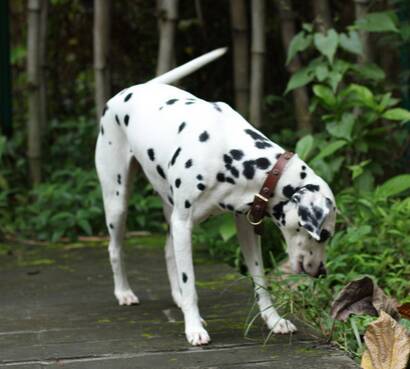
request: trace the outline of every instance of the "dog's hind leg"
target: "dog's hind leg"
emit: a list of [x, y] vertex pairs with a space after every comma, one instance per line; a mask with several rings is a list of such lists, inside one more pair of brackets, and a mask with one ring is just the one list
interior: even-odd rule
[[130, 151], [129, 146], [123, 133], [120, 128], [115, 125], [115, 123], [103, 118], [101, 124], [103, 127], [97, 140], [96, 153], [96, 166], [98, 175], [101, 185], [104, 204], [106, 222], [110, 237], [109, 248], [109, 255], [113, 273], [114, 283], [114, 293], [120, 305], [129, 305], [138, 303], [139, 301], [137, 297], [130, 288], [125, 269], [122, 246], [126, 228], [127, 206], [131, 185], [137, 164]]
[[254, 282], [255, 294], [259, 307], [261, 315], [267, 326], [275, 333], [290, 333], [296, 331], [296, 327], [289, 321], [280, 317], [280, 316], [273, 306], [271, 297], [267, 289], [265, 278], [260, 242], [260, 237], [257, 236], [254, 231], [254, 227], [248, 222], [245, 216], [237, 214], [235, 218], [236, 222], [237, 233], [240, 246], [242, 252], [249, 272]]
[[[181, 296], [180, 287], [178, 281], [178, 277], [173, 241], [171, 227], [168, 232], [165, 248], [165, 256], [168, 276], [171, 288], [172, 297], [176, 305], [181, 308]], [[164, 202], [163, 205], [163, 212], [167, 222], [170, 228], [170, 218], [172, 211], [171, 206]]]

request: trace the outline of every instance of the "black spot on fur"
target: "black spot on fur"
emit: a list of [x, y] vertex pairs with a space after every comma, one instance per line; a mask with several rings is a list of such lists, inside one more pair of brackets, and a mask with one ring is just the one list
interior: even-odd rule
[[300, 175], [301, 180], [302, 179], [306, 178], [307, 175], [306, 172], [301, 172]]
[[286, 219], [284, 218], [281, 220], [281, 223], [284, 227], [286, 224]]
[[188, 275], [187, 277], [186, 273], [182, 273], [182, 277], [183, 283], [186, 283], [188, 280]]
[[174, 153], [170, 162], [171, 167], [172, 166], [174, 165], [177, 158], [181, 151], [181, 147], [179, 147]]
[[231, 174], [236, 178], [240, 177], [239, 176], [239, 172], [235, 167], [231, 167], [230, 170]]
[[260, 140], [264, 141], [267, 139], [259, 133], [251, 129], [245, 129], [245, 133], [246, 133], [251, 136], [254, 140]]
[[261, 158], [256, 159], [256, 166], [260, 169], [266, 169], [271, 165], [270, 161], [266, 158], [265, 157], [261, 157]]
[[218, 104], [214, 102], [213, 104], [212, 102], [212, 104], [214, 108], [215, 109], [219, 112], [222, 112], [222, 110], [218, 105]]
[[181, 184], [181, 180], [182, 179], [178, 178], [175, 180], [175, 184], [176, 188], [179, 188]]
[[101, 125], [101, 129], [100, 132], [101, 130], [101, 135], [104, 135], [104, 130], [103, 125]]
[[159, 175], [164, 179], [166, 179], [166, 176], [161, 166], [159, 165], [157, 165], [156, 169]]
[[306, 166], [304, 165], [301, 166], [302, 171], [306, 170]]
[[258, 261], [255, 261], [255, 266], [258, 266], [259, 265]]
[[167, 101], [166, 102], [167, 105], [171, 105], [178, 101], [178, 99], [171, 99]]
[[232, 205], [228, 204], [226, 205], [226, 209], [231, 210], [229, 211], [234, 211], [234, 207]]
[[269, 147], [273, 147], [272, 146], [270, 143], [263, 141], [257, 141], [256, 140], [255, 145], [258, 149], [264, 149]]
[[103, 117], [108, 109], [108, 106], [106, 105], [103, 110], [102, 115]]
[[111, 141], [107, 142], [110, 144], [108, 145], [112, 145], [112, 142]]
[[179, 125], [178, 132], [179, 133], [185, 128], [186, 124], [186, 122], [183, 122]]
[[273, 207], [273, 216], [278, 220], [279, 220], [283, 217], [284, 217], [283, 207], [287, 204], [287, 201], [281, 201]]
[[115, 115], [115, 119], [118, 126], [120, 126], [120, 121], [117, 115]]
[[306, 188], [308, 191], [315, 192], [320, 190], [320, 186], [319, 185], [309, 184], [303, 187]]
[[255, 163], [253, 160], [251, 160], [243, 162], [243, 168], [244, 166], [243, 174], [248, 180], [253, 179], [255, 172], [255, 167], [254, 169]]
[[209, 135], [207, 131], [204, 131], [204, 132], [200, 134], [199, 139], [200, 142], [204, 142], [208, 140], [209, 139]]
[[170, 191], [172, 195], [174, 191], [173, 192], [173, 187], [174, 186], [170, 185]]
[[119, 173], [117, 176], [117, 182], [120, 186], [121, 184], [121, 176]]
[[281, 155], [281, 153], [277, 153], [279, 154], [276, 154], [276, 159], [279, 159]]
[[192, 159], [190, 159], [186, 161], [185, 166], [186, 168], [190, 168], [191, 167], [193, 163], [192, 164]]
[[185, 105], [190, 105], [195, 103], [195, 101], [189, 101], [185, 102]]
[[172, 197], [168, 195], [168, 200], [171, 205], [175, 205], [174, 204]]
[[119, 196], [119, 191], [116, 191], [116, 196]]
[[233, 160], [232, 157], [226, 154], [224, 154], [223, 157], [224, 162], [227, 164], [231, 164]]
[[225, 182], [225, 175], [223, 173], [219, 172], [216, 177], [217, 181], [221, 182]]
[[110, 229], [114, 229], [114, 225], [111, 223], [110, 222], [109, 227]]
[[226, 182], [233, 184], [235, 184], [235, 183], [234, 179], [230, 177], [227, 177], [225, 178]]
[[129, 120], [129, 115], [125, 115], [124, 120], [124, 122], [125, 126], [128, 126]]
[[201, 191], [205, 190], [206, 186], [204, 184], [200, 183], [197, 185], [197, 188]]
[[218, 203], [219, 206], [224, 209], [226, 208], [226, 205], [223, 203]]
[[299, 190], [299, 187], [297, 187], [295, 188], [290, 185], [286, 185], [283, 189], [282, 191], [285, 197], [286, 196], [287, 198], [291, 198], [294, 193], [298, 190]]
[[318, 219], [324, 218], [323, 217], [324, 214], [323, 211], [320, 207], [314, 206], [313, 209], [314, 216]]
[[185, 200], [185, 208], [190, 208], [191, 207], [191, 203], [187, 200]]
[[232, 156], [234, 160], [241, 160], [244, 155], [243, 151], [236, 149], [234, 149], [230, 151], [230, 153]]
[[130, 98], [131, 98], [133, 93], [129, 93], [124, 99], [124, 102], [128, 102], [126, 101], [130, 100]]
[[147, 153], [150, 160], [153, 161], [155, 160], [155, 153], [153, 148], [151, 148], [147, 150]]
[[202, 180], [203, 178], [203, 177], [200, 173], [199, 176], [198, 174], [196, 178], [199, 180]]
[[331, 235], [329, 231], [325, 229], [323, 229], [320, 234], [320, 238], [319, 243], [321, 243], [325, 242], [329, 239]]

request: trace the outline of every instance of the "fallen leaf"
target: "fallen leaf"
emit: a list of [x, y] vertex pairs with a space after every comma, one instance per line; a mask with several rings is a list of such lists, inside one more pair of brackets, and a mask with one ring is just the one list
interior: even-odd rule
[[410, 303], [406, 303], [399, 306], [398, 307], [398, 312], [400, 313], [401, 317], [406, 319], [410, 320]]
[[405, 369], [408, 362], [410, 351], [410, 339], [405, 328], [399, 324], [388, 314], [383, 311], [381, 311], [378, 319], [369, 325], [365, 334], [364, 338], [368, 351], [372, 365], [376, 369]]
[[368, 350], [365, 350], [363, 353], [361, 361], [361, 365], [360, 365], [362, 369], [374, 369], [373, 365], [372, 364]]
[[344, 287], [333, 302], [331, 308], [331, 315], [333, 319], [346, 321], [351, 314], [355, 314], [360, 315], [364, 314], [374, 316], [379, 315], [380, 311], [383, 310], [390, 314], [394, 318], [398, 320], [400, 316], [396, 308], [397, 302], [393, 299], [385, 295], [384, 293], [371, 278], [366, 276], [358, 280], [351, 282]]

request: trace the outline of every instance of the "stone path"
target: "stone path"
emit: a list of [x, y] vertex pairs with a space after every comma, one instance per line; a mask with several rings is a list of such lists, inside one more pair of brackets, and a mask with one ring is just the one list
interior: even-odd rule
[[[84, 369], [175, 368], [194, 369], [290, 368], [343, 369], [357, 368], [353, 361], [340, 352], [322, 343], [299, 324], [300, 331], [292, 337], [286, 336], [272, 337], [266, 345], [264, 341], [268, 333], [258, 319], [244, 338], [246, 322], [253, 304], [250, 282], [225, 265], [203, 260], [202, 255], [197, 255], [196, 271], [202, 316], [206, 319], [213, 342], [209, 346], [201, 348], [190, 347], [185, 340], [181, 313], [173, 304], [170, 296], [161, 247], [146, 247], [148, 240], [130, 241], [126, 248], [130, 281], [141, 302], [140, 306], [118, 307], [113, 297], [111, 273], [105, 247], [97, 244], [76, 244], [53, 246], [12, 246], [0, 245], [0, 368], [33, 369], [50, 368]], [[150, 244], [159, 244], [163, 240], [151, 240]]]

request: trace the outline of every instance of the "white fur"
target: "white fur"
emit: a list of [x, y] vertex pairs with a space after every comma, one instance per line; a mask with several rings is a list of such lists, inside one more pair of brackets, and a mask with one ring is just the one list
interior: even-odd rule
[[[206, 344], [211, 341], [199, 312], [192, 259], [191, 235], [193, 226], [211, 215], [227, 211], [226, 205], [234, 207], [239, 242], [250, 274], [254, 281], [257, 298], [261, 314], [268, 327], [276, 333], [294, 332], [297, 328], [289, 321], [281, 318], [273, 306], [271, 298], [267, 291], [259, 240], [244, 215], [263, 182], [267, 171], [276, 163], [276, 156], [285, 150], [267, 139], [260, 140], [270, 147], [258, 148], [255, 141], [245, 130], [257, 132], [248, 122], [225, 103], [210, 103], [178, 88], [151, 82], [131, 87], [114, 96], [107, 104], [107, 110], [101, 119], [101, 132], [97, 140], [96, 155], [96, 166], [102, 188], [107, 225], [110, 235], [109, 253], [114, 276], [114, 291], [119, 303], [123, 305], [138, 303], [138, 299], [131, 290], [126, 277], [122, 255], [122, 244], [125, 231], [127, 203], [134, 172], [133, 157], [137, 160], [148, 179], [163, 200], [165, 217], [170, 225], [170, 233], [167, 238], [165, 250], [168, 274], [174, 301], [184, 312], [186, 338], [193, 346]], [[300, 166], [307, 165], [295, 155], [289, 162], [272, 198], [267, 206], [271, 215], [275, 206], [282, 201], [286, 226], [280, 226], [288, 245], [292, 267], [295, 272], [303, 270], [312, 275], [317, 274], [320, 263], [324, 261], [324, 243], [319, 244], [313, 239], [320, 237], [320, 228], [308, 231], [298, 224], [302, 221], [298, 212], [300, 205], [315, 203], [325, 211], [324, 198], [328, 198], [333, 204], [324, 218], [320, 220], [320, 227], [326, 227], [332, 234], [334, 225], [334, 198], [327, 184], [308, 167], [305, 180], [300, 177]], [[320, 185], [320, 191], [307, 191], [302, 189], [294, 193], [291, 202], [283, 193], [284, 187], [290, 184], [294, 187], [302, 187], [307, 184]], [[244, 155], [240, 160], [233, 159], [231, 164], [239, 174], [238, 179], [228, 168], [225, 155], [230, 155], [231, 150], [241, 150]], [[245, 161], [258, 162], [262, 168], [255, 166], [252, 178], [245, 178]], [[219, 172], [234, 180], [234, 184], [217, 180]], [[157, 166], [161, 167], [166, 179], [161, 176]], [[179, 148], [179, 153], [171, 166], [172, 159]], [[269, 159], [269, 166], [265, 168], [266, 162], [260, 158]], [[155, 158], [148, 154], [152, 148]], [[277, 225], [281, 221], [272, 216]], [[206, 188], [197, 188], [200, 183]], [[199, 140], [207, 135], [206, 141]], [[293, 199], [297, 194], [300, 200]]]

